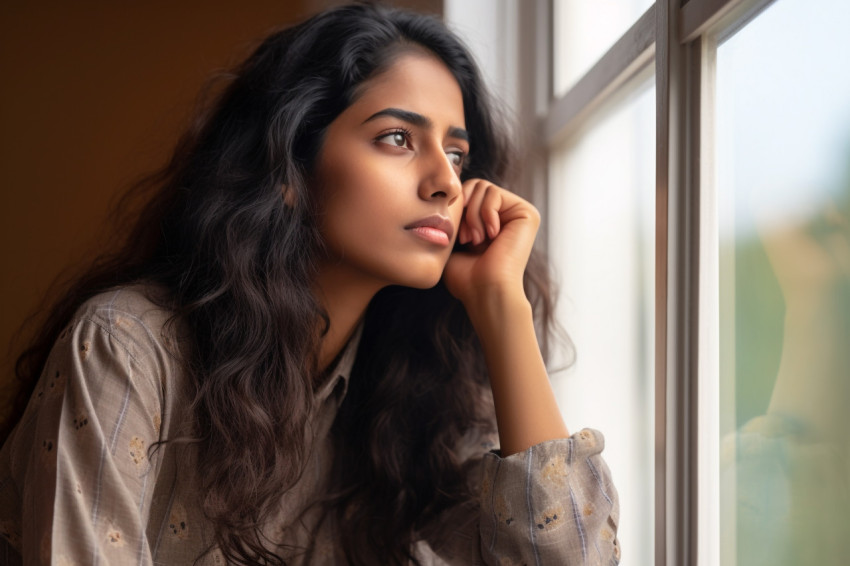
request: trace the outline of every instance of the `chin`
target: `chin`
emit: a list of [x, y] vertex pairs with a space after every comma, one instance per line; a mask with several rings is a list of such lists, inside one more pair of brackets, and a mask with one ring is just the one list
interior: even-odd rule
[[435, 287], [440, 281], [443, 273], [441, 273], [435, 276], [411, 278], [405, 278], [405, 280], [396, 282], [397, 285], [419, 289], [429, 289]]
[[428, 289], [437, 285], [442, 278], [443, 272], [442, 265], [439, 269], [428, 269], [416, 270], [412, 269], [403, 274], [395, 280], [394, 284], [419, 289]]
[[[387, 278], [392, 284], [402, 286], [419, 289], [428, 289], [437, 285], [442, 278], [446, 262], [436, 257], [430, 257], [423, 261], [409, 261], [402, 265], [395, 265], [392, 269], [392, 276]], [[384, 272], [389, 275], [390, 269]]]

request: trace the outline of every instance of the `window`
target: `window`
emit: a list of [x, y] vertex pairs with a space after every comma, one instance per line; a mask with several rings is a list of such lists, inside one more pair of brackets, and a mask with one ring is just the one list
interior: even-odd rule
[[557, 316], [574, 343], [575, 361], [566, 370], [557, 370], [571, 360], [555, 360], [551, 376], [561, 409], [568, 423], [578, 427], [590, 426], [604, 432], [606, 440], [605, 458], [612, 470], [630, 470], [615, 476], [621, 504], [619, 537], [622, 548], [629, 548], [636, 564], [651, 564], [653, 524], [645, 518], [651, 517], [654, 503], [651, 489], [653, 474], [653, 379], [654, 181], [655, 93], [653, 76], [639, 79], [624, 100], [601, 110], [587, 127], [554, 147], [550, 159], [550, 189], [548, 213], [551, 220], [548, 226], [549, 256], [559, 277], [560, 292]]
[[554, 96], [561, 96], [581, 78], [638, 18], [647, 9], [653, 4], [652, 0], [555, 0], [552, 5], [553, 78]]
[[[466, 21], [485, 50], [501, 49], [490, 71], [524, 124], [534, 124], [523, 187], [544, 213], [542, 240], [559, 272], [563, 288], [559, 317], [576, 342], [576, 364], [552, 377], [569, 425], [598, 427], [607, 435], [606, 455], [621, 493], [623, 565], [749, 566], [753, 564], [839, 564], [850, 552], [850, 219], [850, 76], [844, 69], [850, 50], [850, 9], [845, 1], [763, 0], [532, 0], [522, 3], [492, 0], [474, 8], [502, 14], [488, 30], [481, 19]], [[450, 24], [453, 4], [463, 0], [445, 0]]]
[[850, 115], [850, 73], [835, 72], [850, 53], [850, 41], [844, 28], [850, 20], [850, 6], [845, 2], [821, 2], [816, 10], [803, 0], [779, 0], [734, 34], [719, 43], [716, 53], [716, 185], [718, 210], [720, 367], [719, 402], [721, 528], [719, 532], [724, 564], [836, 564], [846, 561], [849, 529], [847, 452], [850, 442], [850, 349]]

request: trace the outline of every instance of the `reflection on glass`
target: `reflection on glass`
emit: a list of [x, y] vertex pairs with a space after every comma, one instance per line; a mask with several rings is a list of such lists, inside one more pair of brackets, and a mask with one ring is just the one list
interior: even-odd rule
[[[558, 318], [575, 344], [575, 362], [566, 370], [553, 374], [553, 385], [568, 426], [600, 429], [606, 437], [605, 456], [613, 474], [621, 500], [619, 536], [623, 551], [622, 566], [653, 564], [653, 426], [654, 198], [655, 94], [652, 78], [628, 99], [552, 154], [548, 222], [549, 251], [561, 283]], [[552, 366], [567, 365], [568, 355]]]
[[553, 0], [553, 31], [554, 57], [553, 77], [554, 95], [559, 96], [565, 93], [639, 18], [653, 3], [653, 0]]
[[720, 212], [721, 390], [721, 553], [723, 566], [846, 565], [850, 551], [850, 320], [850, 74], [844, 70], [850, 47], [846, 24], [850, 19], [850, 5], [843, 0], [821, 1], [815, 5], [804, 0], [779, 0], [717, 49], [717, 175]]

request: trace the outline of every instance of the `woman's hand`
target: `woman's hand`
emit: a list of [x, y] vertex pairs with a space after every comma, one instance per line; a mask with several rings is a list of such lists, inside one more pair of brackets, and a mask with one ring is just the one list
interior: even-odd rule
[[522, 279], [540, 222], [540, 216], [535, 207], [515, 194], [482, 179], [470, 179], [463, 184], [463, 194], [465, 206], [459, 229], [458, 243], [468, 246], [468, 251], [456, 251], [451, 255], [444, 273], [444, 280], [448, 290], [468, 308], [490, 292], [511, 294], [524, 297]]
[[568, 437], [568, 432], [558, 409], [536, 338], [531, 307], [524, 293], [523, 276], [540, 222], [540, 215], [532, 205], [519, 197], [485, 180], [472, 179], [463, 184], [464, 208], [457, 241], [469, 249], [453, 252], [444, 271], [444, 280], [449, 291], [462, 302], [481, 342], [488, 368], [498, 426], [502, 456], [508, 456], [548, 440]]

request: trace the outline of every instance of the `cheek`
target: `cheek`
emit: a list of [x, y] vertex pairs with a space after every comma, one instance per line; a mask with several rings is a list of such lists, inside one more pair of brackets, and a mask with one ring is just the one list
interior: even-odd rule
[[322, 231], [327, 243], [339, 251], [361, 247], [370, 249], [384, 241], [393, 232], [399, 228], [402, 208], [402, 203], [374, 177], [369, 179], [351, 178], [328, 191], [322, 216]]
[[405, 182], [404, 172], [388, 167], [386, 163], [370, 163], [366, 160], [362, 160], [358, 163], [340, 163], [330, 171], [325, 183], [326, 215], [326, 223], [337, 221], [360, 221], [372, 225], [379, 225], [382, 220], [400, 212], [400, 208], [404, 205]]

